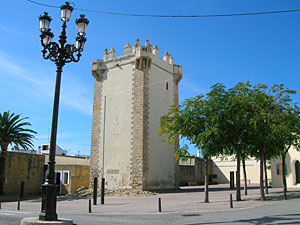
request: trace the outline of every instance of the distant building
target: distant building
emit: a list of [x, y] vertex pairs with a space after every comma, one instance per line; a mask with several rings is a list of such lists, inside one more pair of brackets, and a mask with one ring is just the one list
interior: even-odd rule
[[[293, 145], [286, 156], [285, 167], [285, 171], [286, 177], [287, 187], [299, 187], [300, 185], [300, 162], [299, 164], [300, 158], [300, 152], [296, 150], [296, 149]], [[272, 176], [272, 185], [275, 187], [281, 187], [283, 186], [282, 175], [283, 175], [282, 162], [280, 158], [272, 160], [271, 164]]]
[[[283, 186], [282, 176], [285, 171], [287, 187], [300, 187], [300, 152], [296, 150], [293, 145], [286, 156], [285, 170], [283, 172], [281, 158], [273, 159], [271, 161], [271, 168], [267, 169], [268, 179], [268, 183], [273, 187], [279, 188]], [[234, 173], [235, 177], [237, 163], [236, 162], [235, 157], [231, 156], [230, 157], [220, 158], [216, 157], [212, 158], [213, 162], [213, 182], [221, 184], [225, 184], [230, 182], [230, 173]], [[251, 158], [246, 160], [247, 182], [250, 183], [254, 183], [258, 184], [260, 182], [259, 178], [260, 168], [260, 162], [253, 158]], [[243, 171], [241, 166], [241, 172], [240, 177], [242, 184], [244, 181]]]
[[[55, 161], [56, 161], [55, 168], [55, 182], [59, 187], [58, 194], [71, 194], [79, 188], [83, 186], [89, 186], [90, 161], [87, 157], [60, 156], [56, 156]], [[49, 159], [49, 155], [45, 155], [45, 171], [46, 171], [48, 164]]]
[[[38, 154], [49, 154], [50, 150], [50, 143], [45, 143], [38, 147]], [[67, 151], [66, 150], [62, 150], [57, 144], [56, 147], [56, 155], [63, 155], [61, 156], [67, 155]]]
[[[4, 193], [8, 196], [13, 196], [17, 197], [22, 196], [36, 195], [40, 194], [41, 186], [45, 181], [46, 177], [46, 171], [48, 166], [49, 156], [48, 154], [35, 154], [37, 152], [17, 150], [7, 152], [7, 160], [5, 174]], [[64, 156], [60, 155], [55, 158], [56, 163], [55, 166], [55, 181], [59, 188], [59, 194], [71, 194], [79, 188], [83, 186], [89, 186], [90, 160], [86, 157], [80, 157]]]
[[[180, 178], [179, 183], [181, 186], [190, 185], [188, 186], [200, 185], [204, 184], [205, 180], [205, 165], [204, 160], [198, 157], [181, 157], [179, 161], [180, 171]], [[213, 178], [212, 160], [208, 160], [208, 171], [209, 183], [212, 184], [213, 182], [212, 178]]]
[[[212, 163], [213, 171], [213, 177], [212, 181], [217, 183], [219, 184], [223, 184], [230, 183], [230, 174], [233, 173], [234, 175], [235, 181], [236, 183], [236, 174], [237, 162], [234, 156], [230, 156], [226, 157], [214, 157], [212, 158], [213, 164]], [[259, 177], [260, 166], [260, 162], [253, 158], [252, 158], [245, 160], [245, 164], [247, 173], [247, 183], [257, 184], [260, 182]], [[244, 176], [242, 168], [242, 161], [241, 164], [240, 177], [241, 183], [244, 183]], [[272, 176], [271, 175], [271, 171], [269, 170], [267, 171], [268, 175], [269, 183], [271, 183]]]

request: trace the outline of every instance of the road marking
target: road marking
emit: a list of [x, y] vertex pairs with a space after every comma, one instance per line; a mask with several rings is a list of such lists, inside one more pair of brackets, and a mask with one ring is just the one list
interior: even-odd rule
[[24, 214], [30, 214], [30, 212], [23, 211], [19, 211], [7, 210], [0, 210], [0, 215], [9, 215]]
[[0, 216], [1, 215], [11, 216], [15, 214], [5, 213], [0, 212]]

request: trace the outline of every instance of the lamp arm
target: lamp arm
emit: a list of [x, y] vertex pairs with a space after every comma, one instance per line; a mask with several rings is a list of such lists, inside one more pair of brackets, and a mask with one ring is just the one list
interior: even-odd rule
[[[66, 44], [64, 50], [65, 48], [64, 61], [67, 63], [74, 62], [78, 62], [80, 59], [81, 55], [80, 51], [81, 52], [80, 48], [78, 49], [72, 44]], [[78, 52], [76, 55], [76, 56], [75, 58], [75, 53]]]
[[42, 50], [43, 56], [44, 59], [48, 59], [54, 62], [57, 62], [59, 59], [61, 53], [59, 45], [55, 42], [50, 42], [50, 43], [45, 45], [45, 44], [42, 43], [42, 46], [45, 48]]

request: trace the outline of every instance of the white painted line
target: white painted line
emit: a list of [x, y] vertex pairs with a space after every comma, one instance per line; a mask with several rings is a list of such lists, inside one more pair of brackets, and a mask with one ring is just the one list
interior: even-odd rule
[[0, 210], [0, 215], [9, 215], [24, 214], [29, 214], [29, 212], [24, 211], [20, 211], [6, 210]]
[[5, 213], [0, 212], [0, 216], [3, 215], [7, 216], [11, 216], [15, 214]]

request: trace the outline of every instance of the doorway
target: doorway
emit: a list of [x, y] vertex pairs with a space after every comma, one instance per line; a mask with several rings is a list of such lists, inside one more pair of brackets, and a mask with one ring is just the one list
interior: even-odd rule
[[56, 185], [58, 185], [58, 194], [61, 194], [61, 171], [56, 171], [55, 174]]
[[300, 164], [298, 160], [295, 162], [295, 174], [296, 182], [294, 183], [299, 184], [300, 184]]

